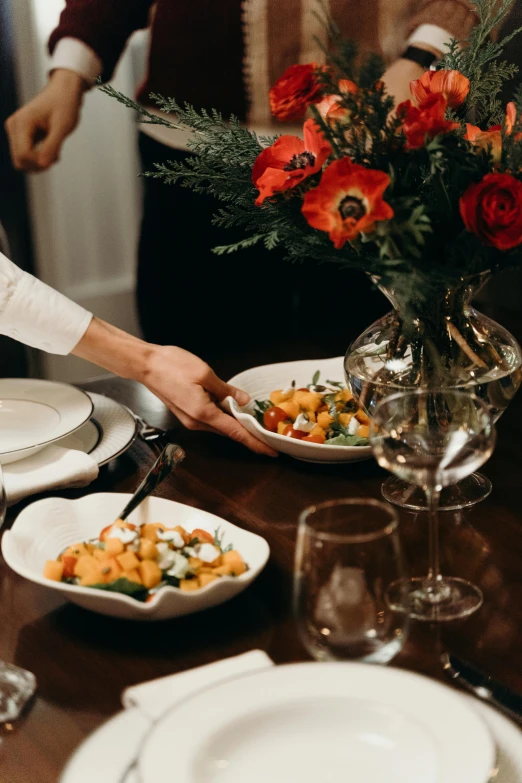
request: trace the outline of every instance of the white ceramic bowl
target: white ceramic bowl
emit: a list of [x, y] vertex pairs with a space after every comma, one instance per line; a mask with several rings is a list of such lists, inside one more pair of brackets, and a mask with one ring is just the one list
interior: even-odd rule
[[295, 380], [297, 388], [310, 384], [316, 371], [320, 371], [320, 383], [328, 380], [344, 382], [343, 357], [324, 360], [308, 360], [265, 365], [249, 369], [231, 378], [229, 383], [247, 392], [252, 398], [247, 406], [241, 407], [231, 397], [227, 398], [228, 408], [249, 432], [278, 451], [303, 461], [332, 463], [357, 462], [371, 457], [371, 448], [367, 446], [334, 446], [306, 442], [270, 432], [259, 423], [253, 414], [255, 400], [267, 400], [273, 390], [286, 388]]
[[150, 497], [129, 516], [130, 522], [161, 522], [169, 526], [181, 525], [190, 532], [195, 528], [201, 528], [213, 534], [217, 527], [221, 528], [225, 545], [232, 544], [243, 556], [249, 567], [247, 571], [238, 577], [223, 577], [194, 592], [184, 592], [177, 588], [169, 586], [161, 588], [152, 602], [142, 603], [126, 595], [52, 581], [42, 577], [46, 560], [56, 558], [68, 545], [96, 537], [104, 527], [114, 521], [132, 495], [125, 493], [94, 493], [75, 500], [52, 498], [40, 500], [28, 506], [19, 514], [10, 531], [5, 532], [2, 541], [2, 553], [8, 565], [17, 573], [35, 583], [56, 591], [72, 602], [85, 608], [105, 615], [134, 620], [163, 620], [199, 611], [224, 602], [243, 591], [257, 577], [269, 558], [269, 547], [265, 539], [207, 512], [163, 498]]

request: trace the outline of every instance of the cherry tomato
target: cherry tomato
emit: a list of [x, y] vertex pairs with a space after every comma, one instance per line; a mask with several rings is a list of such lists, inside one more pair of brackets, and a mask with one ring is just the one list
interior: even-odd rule
[[316, 443], [320, 444], [324, 444], [326, 439], [324, 435], [318, 434], [314, 434], [316, 435], [309, 434], [303, 438], [304, 441]]
[[306, 433], [299, 430], [295, 430], [290, 423], [283, 432], [283, 435], [292, 438], [301, 440], [305, 437]]
[[276, 406], [274, 406], [267, 409], [264, 414], [263, 418], [263, 422], [266, 429], [272, 432], [277, 432], [278, 423], [288, 418], [288, 414], [282, 409]]
[[67, 555], [62, 557], [63, 569], [63, 577], [70, 578], [74, 576], [74, 568], [77, 561], [77, 557], [67, 556]]

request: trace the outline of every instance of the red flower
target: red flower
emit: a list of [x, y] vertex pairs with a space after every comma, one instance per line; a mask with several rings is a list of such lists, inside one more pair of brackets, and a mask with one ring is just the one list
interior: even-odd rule
[[410, 83], [410, 92], [418, 104], [422, 103], [428, 96], [435, 94], [440, 94], [447, 100], [447, 105], [451, 108], [455, 108], [461, 105], [464, 101], [469, 93], [470, 85], [469, 79], [456, 70], [440, 70], [438, 71], [426, 71], [419, 80], [415, 80]]
[[319, 185], [305, 194], [302, 211], [310, 226], [329, 233], [336, 249], [342, 248], [346, 241], [355, 239], [361, 232], [370, 233], [373, 229], [375, 222], [390, 219], [394, 215], [392, 207], [384, 201], [382, 197], [391, 179], [383, 171], [368, 169], [361, 165], [354, 164], [346, 157], [331, 163], [324, 171]]
[[303, 116], [308, 105], [319, 99], [322, 89], [316, 78], [316, 72], [325, 67], [319, 66], [315, 63], [292, 65], [283, 74], [269, 92], [270, 106], [272, 113], [277, 119], [285, 121], [298, 119]]
[[260, 206], [266, 198], [278, 192], [294, 187], [304, 179], [320, 170], [331, 152], [331, 147], [314, 121], [310, 119], [303, 124], [304, 141], [298, 137], [288, 135], [279, 137], [271, 146], [264, 149], [256, 159], [252, 172], [252, 179], [260, 194], [255, 203]]
[[[317, 108], [323, 119], [331, 120], [344, 119], [349, 119], [350, 114], [349, 110], [340, 103], [338, 95], [328, 94], [317, 104]], [[345, 94], [356, 94], [358, 89], [356, 84], [352, 80], [342, 79], [338, 83], [340, 93]]]
[[501, 173], [486, 174], [479, 183], [472, 184], [461, 197], [459, 203], [461, 216], [467, 230], [476, 234], [483, 243], [501, 250], [508, 250], [522, 244], [522, 183], [509, 174]]
[[451, 122], [445, 119], [447, 103], [442, 94], [438, 93], [430, 95], [416, 107], [409, 100], [400, 104], [397, 108], [397, 116], [403, 119], [403, 130], [407, 139], [406, 148], [411, 149], [419, 148], [424, 145], [426, 137], [433, 138], [439, 134], [446, 133], [460, 127], [458, 123]]
[[485, 150], [490, 150], [494, 164], [500, 161], [502, 149], [501, 125], [496, 125], [483, 132], [478, 126], [476, 126], [466, 123], [466, 133], [463, 138], [467, 140], [474, 146], [479, 147]]

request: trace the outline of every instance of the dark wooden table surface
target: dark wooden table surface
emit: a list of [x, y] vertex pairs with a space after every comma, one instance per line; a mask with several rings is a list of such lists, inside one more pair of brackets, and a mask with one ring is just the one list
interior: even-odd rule
[[[0, 656], [34, 672], [39, 685], [37, 697], [24, 718], [0, 738], [0, 783], [55, 783], [70, 754], [90, 732], [119, 710], [121, 692], [127, 686], [261, 647], [278, 663], [307, 659], [296, 635], [289, 608], [296, 522], [301, 509], [312, 502], [347, 496], [379, 496], [383, 473], [373, 461], [335, 466], [308, 464], [283, 457], [273, 460], [256, 457], [235, 444], [215, 436], [179, 430], [179, 441], [187, 451], [187, 459], [160, 488], [157, 494], [202, 508], [267, 538], [271, 548], [270, 564], [246, 593], [203, 614], [155, 624], [140, 624], [93, 615], [56, 597], [55, 593], [22, 580], [1, 563]], [[463, 515], [445, 514], [442, 526], [442, 561], [445, 572], [470, 578], [482, 587], [485, 597], [484, 606], [471, 618], [437, 627], [414, 623], [407, 644], [392, 664], [443, 679], [438, 657], [443, 649], [450, 649], [522, 693], [522, 396], [517, 397], [498, 425], [498, 447], [483, 471], [493, 480], [494, 490], [489, 499]], [[146, 445], [137, 441], [123, 457], [101, 471], [99, 478], [87, 490], [64, 492], [69, 498], [96, 491], [132, 491], [155, 457]], [[126, 403], [153, 424], [167, 427], [173, 421], [160, 403], [140, 386], [117, 379], [101, 379], [87, 387]], [[427, 568], [426, 524], [421, 515], [401, 514], [401, 531], [407, 556], [417, 574]], [[8, 514], [7, 528], [21, 508], [20, 504]]]

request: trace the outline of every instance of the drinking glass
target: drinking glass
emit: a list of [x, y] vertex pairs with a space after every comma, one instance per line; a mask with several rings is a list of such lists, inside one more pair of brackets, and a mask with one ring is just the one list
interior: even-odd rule
[[294, 612], [301, 638], [310, 655], [321, 661], [356, 659], [367, 662], [386, 663], [399, 652], [405, 641], [408, 625], [407, 615], [394, 609], [385, 598], [390, 584], [403, 585], [406, 599], [406, 575], [398, 529], [398, 517], [392, 507], [378, 500], [355, 498], [330, 501], [307, 508], [300, 515], [294, 573]]
[[483, 599], [480, 589], [466, 580], [441, 575], [439, 549], [438, 504], [441, 489], [468, 476], [485, 463], [492, 453], [495, 442], [495, 429], [488, 406], [474, 394], [464, 391], [435, 389], [410, 391], [392, 395], [381, 401], [374, 410], [370, 431], [370, 443], [378, 463], [398, 477], [424, 489], [427, 501], [429, 524], [429, 568], [427, 576], [411, 578], [407, 583], [407, 600], [405, 601], [404, 583], [400, 581], [391, 586], [388, 598], [393, 608], [407, 612], [415, 619], [433, 622], [458, 619], [468, 616], [481, 606]]

